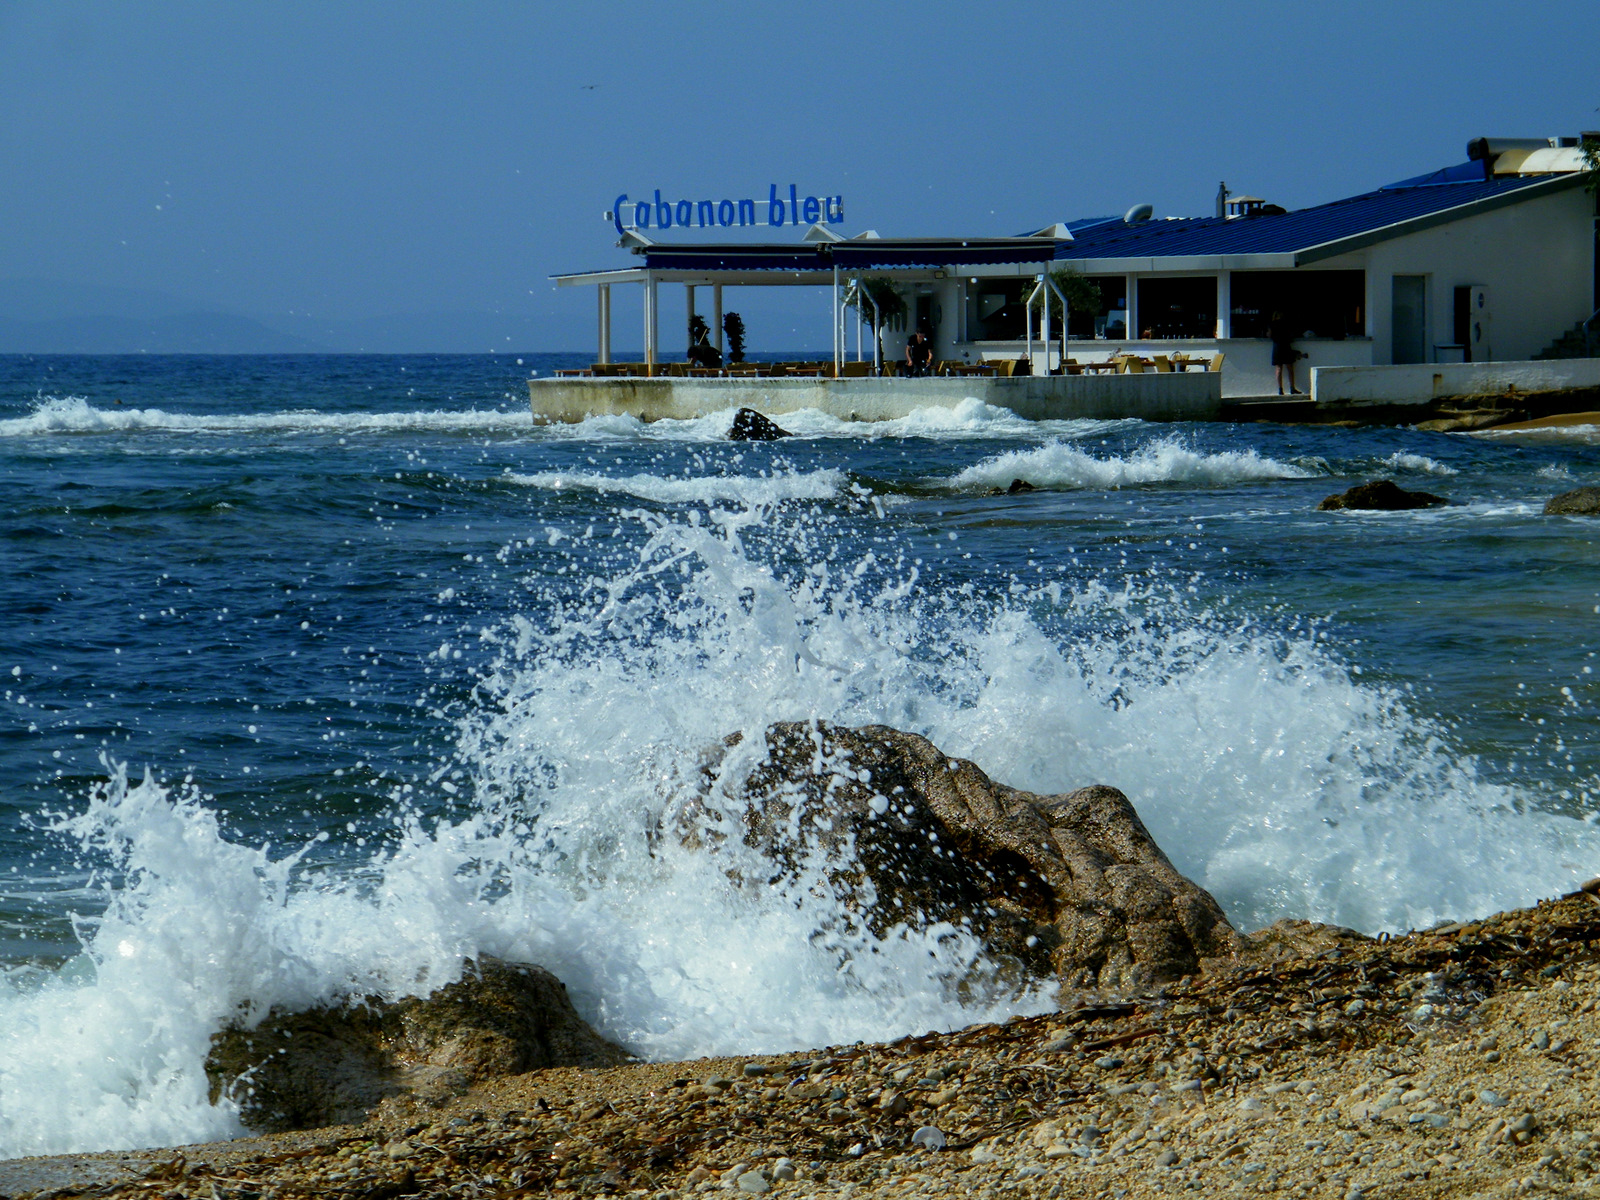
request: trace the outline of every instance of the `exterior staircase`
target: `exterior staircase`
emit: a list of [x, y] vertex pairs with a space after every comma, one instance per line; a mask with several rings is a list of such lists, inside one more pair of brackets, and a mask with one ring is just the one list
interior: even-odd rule
[[1532, 357], [1536, 360], [1570, 359], [1600, 357], [1600, 310], [1596, 310], [1587, 320], [1577, 323], [1558, 337], [1544, 349]]

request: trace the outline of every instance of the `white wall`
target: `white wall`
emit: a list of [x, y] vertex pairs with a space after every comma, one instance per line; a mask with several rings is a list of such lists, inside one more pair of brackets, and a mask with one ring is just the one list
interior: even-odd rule
[[1525, 395], [1600, 388], [1600, 359], [1572, 359], [1531, 362], [1521, 361], [1460, 364], [1413, 364], [1319, 369], [1314, 376], [1314, 398], [1319, 405], [1342, 406], [1420, 404], [1441, 400]]
[[1392, 275], [1428, 275], [1429, 345], [1454, 343], [1454, 287], [1486, 284], [1492, 313], [1492, 357], [1497, 360], [1528, 359], [1594, 310], [1594, 197], [1579, 187], [1570, 189], [1383, 242], [1357, 255], [1345, 256], [1316, 266], [1365, 266], [1371, 300], [1368, 331], [1374, 345], [1373, 362], [1390, 364], [1392, 345]]

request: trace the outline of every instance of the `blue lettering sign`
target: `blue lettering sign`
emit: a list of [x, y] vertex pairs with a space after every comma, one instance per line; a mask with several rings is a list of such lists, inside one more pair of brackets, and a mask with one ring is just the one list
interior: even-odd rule
[[[667, 230], [676, 225], [684, 229], [759, 225], [758, 201], [748, 198], [712, 200], [665, 199], [659, 189], [652, 189], [652, 199], [633, 201], [627, 192], [619, 194], [607, 214], [620, 236], [630, 228]], [[787, 199], [780, 196], [778, 184], [769, 184], [765, 224], [773, 228], [802, 224], [841, 224], [844, 219], [843, 196], [800, 196], [797, 185], [789, 184]]]

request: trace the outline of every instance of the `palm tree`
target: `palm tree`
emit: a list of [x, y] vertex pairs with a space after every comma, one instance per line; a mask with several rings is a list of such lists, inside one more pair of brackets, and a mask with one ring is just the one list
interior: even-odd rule
[[744, 323], [739, 313], [735, 311], [729, 311], [724, 315], [723, 329], [728, 341], [729, 351], [727, 357], [728, 362], [736, 364], [745, 362], [744, 354], [746, 333]]

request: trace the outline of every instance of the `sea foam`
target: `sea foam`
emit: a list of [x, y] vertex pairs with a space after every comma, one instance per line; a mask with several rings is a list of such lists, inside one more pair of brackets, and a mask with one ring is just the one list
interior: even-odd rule
[[393, 412], [334, 412], [311, 410], [287, 410], [258, 413], [176, 413], [157, 408], [98, 407], [82, 396], [44, 398], [26, 416], [0, 420], [0, 437], [22, 438], [66, 434], [144, 433], [184, 434], [247, 433], [307, 434], [348, 434], [432, 431], [446, 433], [528, 432], [532, 424], [528, 410], [485, 410]]
[[1171, 482], [1226, 484], [1263, 480], [1312, 478], [1315, 474], [1306, 468], [1265, 457], [1253, 450], [1204, 453], [1173, 437], [1153, 438], [1127, 454], [1094, 455], [1077, 446], [1056, 439], [1032, 449], [1005, 452], [968, 467], [946, 482], [959, 489], [1003, 488], [1018, 478], [1040, 488], [1080, 488], [1103, 489]]
[[661, 503], [732, 501], [747, 505], [770, 504], [791, 500], [820, 500], [836, 497], [847, 484], [847, 474], [834, 468], [807, 472], [776, 471], [764, 476], [719, 475], [674, 477], [644, 473], [620, 478], [591, 472], [545, 472], [529, 475], [507, 473], [506, 480], [518, 485], [554, 491], [571, 490], [624, 495]]

